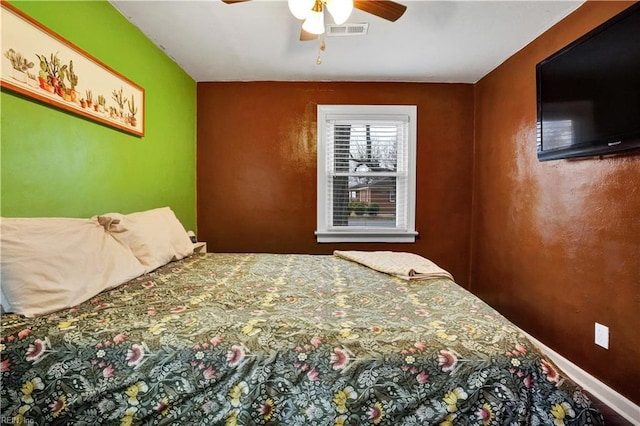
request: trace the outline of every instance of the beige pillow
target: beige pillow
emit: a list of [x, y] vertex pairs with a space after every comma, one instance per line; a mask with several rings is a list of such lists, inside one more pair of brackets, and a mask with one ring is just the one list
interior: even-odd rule
[[115, 239], [130, 249], [144, 267], [147, 273], [171, 261], [178, 260], [193, 254], [193, 244], [183, 226], [169, 207], [155, 209], [123, 215], [119, 213], [111, 213], [98, 216], [98, 220]]
[[144, 273], [144, 269], [131, 252], [116, 241], [95, 220], [63, 218], [1, 218], [0, 280], [3, 310], [20, 314], [30, 317], [44, 314], [71, 307], [89, 299], [106, 289], [112, 288]]

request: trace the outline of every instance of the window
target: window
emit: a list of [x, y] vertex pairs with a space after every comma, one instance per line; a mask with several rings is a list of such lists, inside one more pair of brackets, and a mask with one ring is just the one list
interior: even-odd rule
[[414, 242], [417, 234], [415, 230], [415, 187], [417, 106], [382, 106], [318, 105], [318, 177], [317, 226], [316, 235], [319, 242]]

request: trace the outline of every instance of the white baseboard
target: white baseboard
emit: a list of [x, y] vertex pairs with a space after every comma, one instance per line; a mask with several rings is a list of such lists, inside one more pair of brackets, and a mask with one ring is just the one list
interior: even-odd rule
[[525, 332], [522, 332], [536, 345], [562, 370], [575, 382], [605, 404], [634, 425], [640, 426], [640, 407], [625, 397], [603, 383], [565, 358]]

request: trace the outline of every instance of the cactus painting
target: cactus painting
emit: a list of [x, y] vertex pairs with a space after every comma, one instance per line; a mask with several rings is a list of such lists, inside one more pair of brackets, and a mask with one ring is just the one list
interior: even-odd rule
[[0, 58], [3, 62], [0, 72], [0, 84], [2, 88], [17, 92], [27, 97], [85, 117], [137, 136], [144, 136], [144, 89], [63, 38], [50, 31], [7, 2], [1, 2], [0, 9], [2, 22], [3, 50]]

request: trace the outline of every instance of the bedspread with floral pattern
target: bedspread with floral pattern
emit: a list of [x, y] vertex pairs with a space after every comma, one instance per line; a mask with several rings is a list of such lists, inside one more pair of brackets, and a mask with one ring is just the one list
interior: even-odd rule
[[407, 283], [333, 256], [250, 254], [200, 254], [172, 264], [99, 295], [75, 308], [32, 319], [3, 314], [0, 340], [2, 424], [93, 424], [360, 425], [602, 424], [602, 418], [583, 392], [498, 313], [449, 279]]

